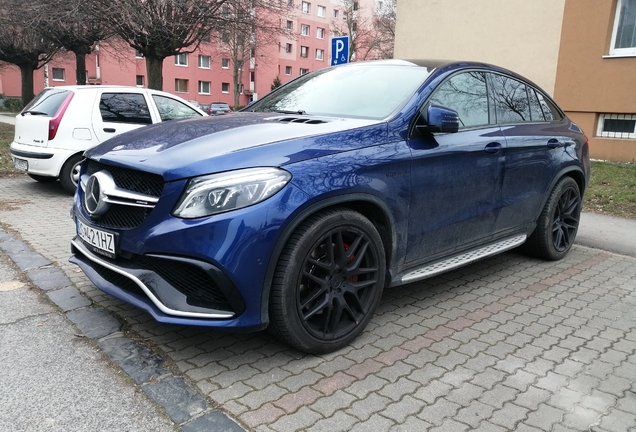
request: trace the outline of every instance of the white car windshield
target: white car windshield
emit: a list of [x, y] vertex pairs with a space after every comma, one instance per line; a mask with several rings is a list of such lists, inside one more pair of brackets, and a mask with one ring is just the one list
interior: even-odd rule
[[413, 66], [399, 66], [387, 64], [358, 64], [325, 69], [302, 76], [253, 104], [244, 111], [265, 112], [274, 112], [343, 117], [350, 117], [376, 119], [384, 119], [402, 107], [422, 84], [431, 72], [428, 68]]

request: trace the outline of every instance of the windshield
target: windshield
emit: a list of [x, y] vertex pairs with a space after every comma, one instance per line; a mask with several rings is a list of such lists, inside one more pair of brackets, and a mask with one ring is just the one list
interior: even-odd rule
[[300, 77], [248, 107], [245, 111], [295, 113], [300, 114], [377, 119], [384, 119], [403, 106], [424, 81], [430, 72], [426, 67], [385, 65], [369, 63], [364, 65], [338, 67], [320, 70]]

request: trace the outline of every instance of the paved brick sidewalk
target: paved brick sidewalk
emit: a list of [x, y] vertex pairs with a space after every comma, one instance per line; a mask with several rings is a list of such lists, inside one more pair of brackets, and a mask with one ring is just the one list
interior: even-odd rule
[[467, 430], [502, 431], [636, 431], [636, 259], [576, 245], [565, 259], [556, 263], [534, 260], [511, 252], [423, 282], [387, 291], [370, 327], [351, 346], [330, 355], [312, 356], [294, 351], [265, 334], [231, 335], [205, 329], [156, 324], [148, 315], [96, 290], [78, 269], [66, 261], [74, 228], [69, 213], [71, 198], [63, 195], [59, 185], [41, 185], [26, 178], [0, 179], [0, 222], [61, 268], [85, 295], [125, 320], [131, 328], [179, 368], [218, 407], [251, 431], [460, 431]]

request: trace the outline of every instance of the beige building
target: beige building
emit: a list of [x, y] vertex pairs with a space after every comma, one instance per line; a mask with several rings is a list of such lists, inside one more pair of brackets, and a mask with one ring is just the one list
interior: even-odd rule
[[395, 58], [424, 58], [473, 60], [491, 63], [511, 69], [530, 79], [549, 92], [572, 119], [584, 129], [590, 141], [592, 158], [629, 162], [636, 162], [636, 0], [399, 0], [396, 29]]

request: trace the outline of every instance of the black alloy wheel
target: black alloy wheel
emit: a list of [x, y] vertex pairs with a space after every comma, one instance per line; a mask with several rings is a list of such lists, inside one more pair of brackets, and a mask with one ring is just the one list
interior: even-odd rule
[[550, 260], [558, 260], [564, 257], [569, 251], [574, 243], [578, 229], [582, 204], [582, 200], [579, 187], [575, 180], [570, 177], [563, 177], [556, 185], [552, 191], [538, 219], [536, 228], [526, 243], [525, 248], [531, 255]]
[[554, 248], [558, 252], [566, 252], [572, 245], [576, 236], [580, 217], [580, 208], [581, 200], [577, 190], [573, 188], [567, 188], [558, 198], [555, 208], [552, 225], [552, 239]]
[[300, 226], [289, 241], [285, 250], [281, 256], [274, 280], [270, 305], [270, 316], [274, 331], [282, 340], [303, 351], [314, 353], [324, 353], [334, 351], [346, 345], [359, 335], [370, 320], [379, 302], [385, 281], [385, 255], [380, 235], [372, 223], [363, 216], [350, 210], [332, 210], [313, 217]]

